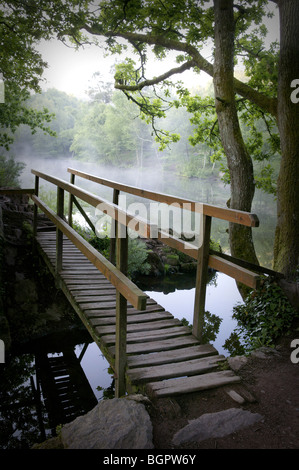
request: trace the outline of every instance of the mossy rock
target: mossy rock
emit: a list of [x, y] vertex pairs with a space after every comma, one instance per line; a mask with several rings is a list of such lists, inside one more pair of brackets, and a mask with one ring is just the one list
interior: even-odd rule
[[180, 268], [181, 271], [185, 273], [188, 273], [195, 272], [197, 268], [197, 263], [195, 262], [192, 262], [188, 263], [181, 263]]
[[170, 265], [171, 266], [178, 266], [180, 264], [179, 257], [178, 255], [173, 254], [171, 255], [167, 255], [166, 264]]

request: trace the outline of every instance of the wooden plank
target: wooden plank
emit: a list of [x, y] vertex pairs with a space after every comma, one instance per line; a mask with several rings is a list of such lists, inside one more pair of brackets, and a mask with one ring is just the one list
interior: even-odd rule
[[203, 215], [203, 242], [198, 256], [196, 277], [195, 294], [194, 306], [193, 319], [193, 326], [192, 331], [195, 336], [202, 342], [203, 329], [204, 325], [205, 305], [206, 289], [208, 274], [208, 270], [209, 248], [210, 244], [211, 222], [211, 217]]
[[90, 291], [78, 291], [81, 293], [77, 294], [75, 290], [75, 292], [73, 292], [73, 296], [78, 303], [86, 302], [90, 301], [99, 300], [97, 301], [105, 300], [105, 295], [106, 297], [110, 294], [110, 298], [116, 298], [116, 294], [115, 290], [111, 290], [110, 292], [106, 289], [101, 290], [97, 289], [98, 290]]
[[[144, 315], [155, 313], [165, 316], [166, 314], [169, 318], [173, 318], [173, 314], [166, 312], [164, 308], [158, 305], [147, 306], [147, 309], [142, 311], [132, 308], [128, 305], [127, 315], [131, 318], [133, 316], [137, 318], [137, 322], [141, 322], [144, 321]], [[115, 306], [112, 302], [108, 307], [103, 308], [103, 310], [99, 309], [90, 309], [84, 310], [82, 307], [82, 310], [87, 318], [109, 316], [113, 311], [115, 314]]]
[[34, 194], [35, 190], [34, 188], [23, 188], [25, 189], [17, 188], [12, 188], [8, 189], [2, 188], [0, 190], [0, 195], [13, 195]]
[[224, 259], [242, 267], [257, 273], [266, 274], [275, 277], [279, 278], [283, 278], [284, 276], [283, 274], [275, 271], [271, 269], [258, 265], [256, 265], [247, 261], [224, 254], [211, 249], [210, 252], [211, 255], [214, 255]]
[[[145, 343], [149, 341], [160, 341], [165, 339], [172, 338], [185, 335], [189, 335], [192, 333], [188, 327], [181, 326], [179, 327], [166, 328], [159, 330], [153, 330], [145, 332], [145, 331], [140, 332], [136, 333], [137, 332], [129, 333], [127, 335], [127, 344], [132, 343]], [[109, 334], [107, 335], [103, 335], [102, 339], [105, 344], [110, 345], [115, 344], [115, 334]], [[100, 331], [100, 329], [97, 330]]]
[[[127, 333], [148, 331], [158, 329], [166, 328], [170, 328], [175, 326], [179, 326], [182, 324], [180, 320], [174, 318], [170, 320], [152, 321], [145, 322], [143, 323], [139, 323], [127, 324]], [[101, 335], [112, 334], [115, 332], [115, 325], [110, 325], [108, 326], [102, 326], [99, 330], [101, 333]]]
[[76, 296], [75, 298], [79, 305], [83, 308], [87, 307], [91, 305], [96, 305], [96, 307], [90, 307], [93, 308], [102, 308], [97, 306], [100, 305], [104, 302], [113, 302], [113, 305], [116, 301], [116, 293], [113, 293], [109, 295], [105, 295], [105, 293], [104, 292], [102, 296], [97, 295], [84, 297], [82, 296]]
[[254, 289], [256, 289], [258, 285], [260, 280], [260, 276], [253, 272], [246, 269], [218, 256], [213, 255], [209, 255], [209, 266], [216, 270], [220, 271], [235, 279], [235, 280], [248, 286]]
[[[105, 301], [100, 299], [99, 300], [98, 302], [88, 302], [80, 304], [80, 308], [85, 312], [89, 310], [103, 310], [107, 309], [116, 308], [116, 300], [115, 298], [113, 299], [109, 299]], [[150, 299], [149, 300], [149, 305], [153, 304], [156, 305], [155, 301]], [[129, 309], [134, 308], [130, 305], [128, 305], [128, 315], [129, 313]]]
[[164, 379], [168, 379], [177, 377], [198, 375], [209, 372], [217, 368], [220, 362], [225, 360], [225, 356], [219, 355], [206, 358], [197, 359], [176, 363], [159, 365], [159, 366], [130, 369], [127, 372], [128, 377], [133, 384], [151, 381], [160, 381]]
[[153, 395], [158, 398], [200, 391], [218, 387], [238, 382], [242, 380], [231, 371], [221, 371], [219, 372], [213, 372], [205, 374], [188, 377], [173, 379], [157, 382], [151, 382], [146, 385], [146, 391], [149, 395]]
[[87, 285], [84, 289], [84, 286], [76, 285], [73, 286], [69, 289], [71, 293], [74, 297], [82, 295], [92, 295], [96, 294], [100, 295], [103, 293], [108, 292], [115, 293], [115, 289], [113, 286], [105, 285], [101, 285], [101, 284], [97, 286], [89, 285]]
[[[60, 272], [62, 268], [62, 264], [63, 244], [63, 235], [61, 230], [57, 227], [56, 230], [56, 257], [55, 266], [56, 274]], [[57, 216], [62, 217], [63, 217], [64, 203], [64, 190], [58, 187], [57, 188]]]
[[[139, 315], [128, 315], [127, 320], [127, 324], [141, 322], [139, 323], [157, 320], [169, 319], [174, 317], [168, 312], [155, 312], [153, 313], [146, 313], [141, 316]], [[96, 328], [94, 328], [98, 335], [100, 333], [100, 329], [101, 325], [111, 325], [115, 324], [115, 314], [113, 319], [113, 317], [106, 315], [108, 316], [104, 317], [90, 318], [87, 320]], [[98, 331], [97, 326], [99, 329]]]
[[62, 271], [61, 273], [66, 277], [70, 275], [77, 275], [82, 276], [84, 272], [84, 277], [90, 275], [98, 275], [98, 271], [97, 268], [89, 266], [79, 266], [75, 264], [71, 267], [69, 264], [65, 264], [64, 260], [63, 262], [63, 266]]
[[[191, 335], [159, 341], [147, 342], [142, 344], [138, 343], [134, 344], [127, 344], [127, 354], [134, 354], [141, 353], [146, 354], [146, 353], [162, 351], [173, 349], [178, 349], [187, 345], [194, 345], [199, 343], [194, 336]], [[115, 348], [110, 346], [109, 350], [114, 356]]]
[[79, 276], [78, 278], [70, 279], [64, 279], [65, 284], [69, 287], [74, 289], [77, 285], [78, 288], [84, 288], [84, 286], [90, 287], [102, 287], [111, 285], [111, 283], [107, 280], [103, 280], [99, 278], [99, 279], [95, 281], [82, 278], [82, 275], [80, 280]]
[[[140, 311], [136, 311], [135, 309], [131, 309], [127, 311], [127, 317], [128, 315], [127, 321], [131, 323], [143, 323], [146, 321], [153, 321], [161, 319], [174, 319], [171, 313], [167, 312], [163, 309], [158, 309], [152, 308], [152, 310]], [[115, 307], [113, 307], [101, 311], [101, 310], [97, 309], [97, 310], [83, 312], [86, 318], [94, 322], [91, 324], [96, 324], [95, 321], [96, 319], [100, 320], [105, 317], [111, 317], [111, 316], [115, 318]]]
[[128, 356], [128, 365], [130, 369], [136, 367], [140, 367], [152, 365], [172, 364], [177, 362], [215, 355], [218, 354], [216, 349], [210, 344], [200, 345], [182, 348], [178, 350], [173, 350], [161, 352], [157, 352], [146, 354], [134, 355]]
[[[126, 376], [125, 376], [127, 361], [127, 300], [117, 289], [116, 294], [116, 322], [115, 345], [115, 393], [116, 399], [126, 394]], [[128, 268], [128, 236], [127, 227], [121, 226], [119, 229], [116, 244], [116, 265], [118, 270], [126, 276]], [[125, 232], [124, 235], [120, 233], [121, 229]]]
[[[68, 211], [68, 222], [71, 227], [72, 227], [73, 217], [72, 213], [73, 205], [74, 196], [71, 194], [69, 194]], [[70, 184], [75, 184], [75, 175], [71, 174], [70, 177]]]

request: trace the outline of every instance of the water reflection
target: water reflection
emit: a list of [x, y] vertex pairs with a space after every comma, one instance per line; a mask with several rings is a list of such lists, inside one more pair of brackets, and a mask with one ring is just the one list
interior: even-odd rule
[[[207, 341], [212, 343], [219, 353], [219, 354], [229, 355], [223, 346], [225, 341], [237, 325], [237, 322], [232, 318], [233, 308], [236, 304], [243, 301], [236, 285], [235, 280], [224, 274], [219, 272], [214, 272], [207, 285], [205, 310], [210, 313], [206, 317], [206, 329], [209, 333], [206, 338]], [[155, 284], [151, 287], [147, 287], [147, 294], [156, 301], [177, 318], [181, 319], [185, 318], [191, 325], [193, 322], [193, 313], [195, 290], [195, 278], [190, 276], [186, 281], [186, 274], [173, 276], [160, 280], [160, 291], [158, 291]]]
[[[56, 426], [66, 423], [87, 412], [95, 406], [99, 400], [113, 390], [113, 381], [107, 370], [109, 365], [102, 357], [97, 347], [97, 355], [93, 349], [91, 359], [89, 347], [94, 345], [88, 333], [83, 331], [80, 335], [80, 344], [77, 334], [67, 333], [51, 335], [40, 340], [33, 341], [9, 357], [6, 364], [1, 365], [0, 374], [0, 448], [5, 449], [27, 448], [52, 436], [56, 435]], [[90, 381], [90, 366], [97, 378], [96, 382]], [[108, 391], [103, 387], [107, 386]]]

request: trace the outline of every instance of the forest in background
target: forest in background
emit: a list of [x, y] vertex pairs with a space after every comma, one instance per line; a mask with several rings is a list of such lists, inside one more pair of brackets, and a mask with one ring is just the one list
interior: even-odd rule
[[[25, 156], [56, 159], [70, 157], [83, 161], [91, 161], [104, 165], [127, 168], [155, 167], [158, 162], [166, 170], [171, 170], [181, 177], [198, 178], [221, 177], [225, 183], [229, 183], [228, 173], [225, 156], [219, 152], [215, 152], [208, 142], [198, 143], [193, 137], [199, 122], [192, 124], [192, 115], [184, 108], [171, 107], [165, 118], [161, 118], [159, 124], [161, 128], [177, 136], [176, 142], [169, 143], [162, 148], [156, 140], [152, 127], [139, 117], [140, 109], [121, 92], [113, 89], [112, 85], [98, 80], [97, 85], [88, 92], [89, 100], [84, 101], [53, 88], [38, 94], [31, 95], [26, 104], [30, 108], [46, 112], [52, 116], [49, 124], [52, 134], [38, 128], [33, 134], [29, 126], [21, 125], [14, 134], [14, 143], [10, 146], [9, 156], [16, 156], [19, 162]], [[255, 158], [254, 165], [256, 185], [269, 193], [275, 194], [280, 158], [278, 153], [270, 158], [264, 158], [269, 152], [267, 141], [267, 129], [262, 121], [257, 123], [257, 127], [265, 143], [263, 153]], [[212, 84], [204, 88], [198, 88], [192, 93], [202, 96], [212, 96]], [[10, 172], [6, 171], [5, 181], [0, 181], [1, 186], [13, 184], [13, 181], [7, 181]], [[243, 123], [243, 132], [246, 137], [246, 123]], [[20, 171], [23, 165], [17, 165]], [[9, 166], [13, 166], [12, 159]]]

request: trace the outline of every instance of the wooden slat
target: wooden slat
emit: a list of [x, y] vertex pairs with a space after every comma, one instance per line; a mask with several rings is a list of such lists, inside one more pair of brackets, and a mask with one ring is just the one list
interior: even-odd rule
[[[141, 323], [152, 321], [155, 321], [171, 319], [174, 317], [168, 312], [151, 312], [149, 313], [145, 313], [141, 316], [142, 315], [128, 315], [127, 324], [133, 324], [138, 322]], [[115, 313], [111, 310], [109, 315], [109, 311], [106, 311], [104, 315], [100, 317], [99, 316], [95, 317], [91, 317], [88, 319], [90, 324], [94, 326], [98, 334], [101, 335], [101, 325], [115, 325]]]
[[[127, 354], [135, 354], [139, 353], [146, 354], [146, 353], [163, 351], [173, 349], [178, 349], [187, 345], [194, 345], [199, 343], [196, 338], [191, 335], [186, 336], [159, 341], [147, 342], [142, 344], [140, 343], [132, 344], [128, 344], [127, 349]], [[114, 346], [109, 348], [110, 353], [114, 354]]]
[[196, 376], [173, 379], [157, 382], [147, 383], [146, 390], [148, 394], [160, 398], [172, 395], [177, 395], [187, 393], [196, 392], [235, 383], [240, 381], [240, 377], [236, 376], [232, 371], [222, 371], [218, 372], [213, 372]]
[[[135, 344], [140, 342], [145, 343], [149, 341], [155, 341], [159, 340], [160, 341], [165, 339], [172, 338], [179, 336], [188, 335], [192, 333], [188, 327], [181, 326], [181, 327], [166, 328], [161, 330], [155, 330], [130, 333], [127, 334], [127, 343], [133, 343]], [[103, 342], [108, 345], [115, 344], [115, 334], [105, 335], [102, 338]]]
[[[171, 313], [163, 311], [153, 312], [146, 310], [147, 311], [142, 310], [142, 314], [137, 312], [132, 313], [128, 312], [127, 324], [134, 323], [142, 323], [151, 321], [155, 321], [173, 319]], [[106, 324], [111, 325], [115, 324], [115, 309], [110, 310], [103, 310], [102, 314], [98, 311], [94, 313], [86, 312], [85, 311], [85, 315], [91, 325], [98, 326]], [[101, 335], [101, 329], [97, 332]]]
[[242, 283], [254, 289], [256, 289], [259, 283], [260, 279], [259, 275], [247, 269], [237, 265], [227, 260], [215, 255], [209, 255], [209, 266], [216, 270], [223, 272], [233, 278], [237, 281]]
[[188, 360], [216, 355], [218, 354], [216, 349], [210, 344], [204, 345], [198, 345], [189, 347], [185, 347], [178, 350], [173, 350], [156, 353], [143, 354], [139, 355], [132, 355], [128, 357], [128, 365], [130, 369], [137, 367], [141, 367], [153, 365], [171, 364]]
[[206, 373], [215, 369], [219, 366], [219, 362], [225, 360], [224, 356], [217, 355], [206, 358], [197, 359], [171, 364], [172, 365], [166, 364], [155, 366], [133, 369], [129, 369], [127, 372], [128, 377], [133, 384], [151, 381], [160, 381], [164, 379], [168, 379], [178, 377], [196, 375]]
[[[132, 321], [131, 317], [133, 316], [140, 319], [136, 321], [143, 322], [146, 315], [152, 314], [156, 314], [163, 315], [164, 319], [166, 317], [174, 318], [172, 314], [168, 312], [166, 312], [164, 308], [157, 305], [153, 305], [151, 306], [147, 306], [146, 310], [141, 311], [133, 308], [128, 308], [128, 316]], [[108, 307], [102, 310], [100, 309], [93, 309], [84, 311], [86, 318], [102, 318], [100, 317], [115, 315], [115, 307], [113, 306]]]
[[[174, 318], [170, 320], [151, 321], [140, 323], [127, 324], [127, 332], [130, 333], [135, 332], [140, 332], [153, 330], [165, 328], [166, 329], [176, 326], [182, 325], [181, 321]], [[101, 331], [101, 335], [112, 334], [115, 332], [115, 325], [110, 325], [108, 326], [101, 326], [100, 333]]]
[[0, 191], [0, 195], [13, 195], [34, 194], [35, 190], [34, 188], [23, 189], [19, 188], [12, 188], [4, 189], [6, 188], [1, 188]]

